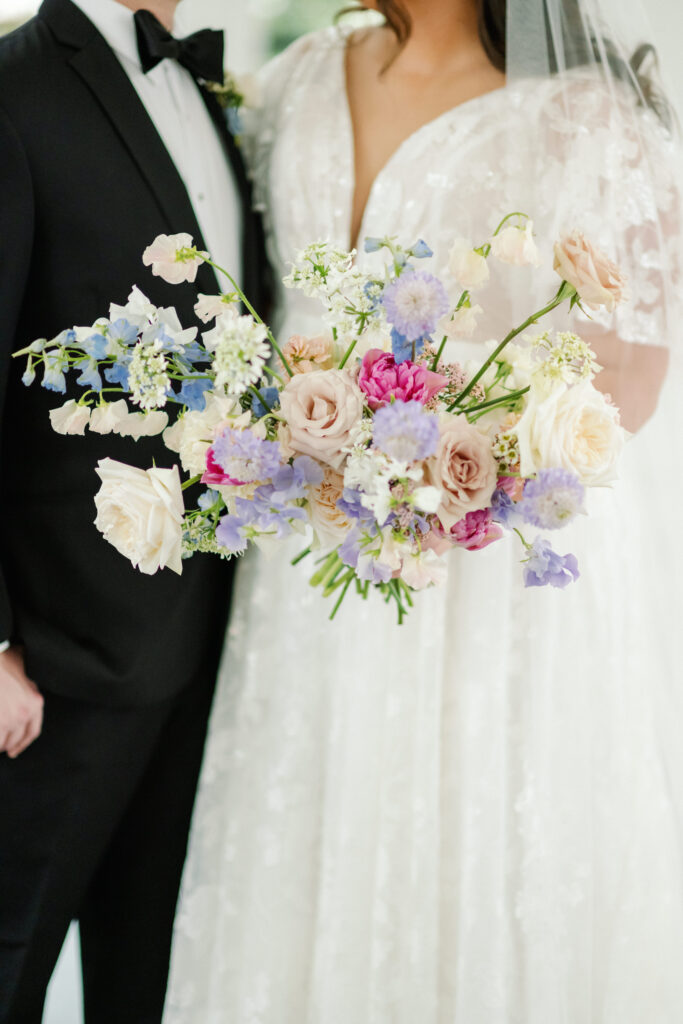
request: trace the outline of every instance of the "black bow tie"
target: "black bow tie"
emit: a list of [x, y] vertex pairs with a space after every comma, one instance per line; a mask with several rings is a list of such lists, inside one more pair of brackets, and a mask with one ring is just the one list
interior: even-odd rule
[[222, 31], [204, 29], [182, 39], [175, 39], [150, 11], [138, 10], [134, 15], [139, 53], [142, 70], [146, 74], [166, 58], [176, 60], [196, 78], [212, 82], [222, 82], [224, 77], [223, 63], [224, 57], [224, 35]]

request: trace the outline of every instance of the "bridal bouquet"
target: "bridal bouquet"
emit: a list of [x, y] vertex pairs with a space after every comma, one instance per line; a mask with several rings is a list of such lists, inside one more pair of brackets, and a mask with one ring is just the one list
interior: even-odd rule
[[[281, 346], [230, 276], [194, 246], [189, 235], [159, 236], [143, 254], [143, 262], [169, 283], [193, 282], [203, 260], [225, 275], [231, 287], [219, 296], [200, 296], [194, 311], [207, 330], [182, 327], [173, 308], [155, 308], [136, 287], [125, 306], [112, 305], [107, 318], [30, 345], [24, 381], [29, 386], [41, 369], [43, 386], [64, 394], [67, 373], [75, 373], [84, 393], [50, 412], [52, 427], [60, 433], [111, 432], [137, 437], [159, 433], [182, 467], [143, 470], [107, 459], [100, 461], [96, 526], [109, 542], [145, 574], [166, 567], [181, 573], [182, 559], [200, 551], [227, 557], [243, 553], [250, 543], [271, 547], [298, 531], [309, 543], [295, 562], [308, 555], [318, 558], [311, 582], [335, 598], [333, 616], [351, 585], [365, 598], [372, 587], [396, 603], [400, 622], [412, 603], [412, 593], [444, 579], [450, 549], [480, 550], [514, 532], [522, 543], [525, 585], [563, 587], [579, 576], [575, 556], [557, 554], [542, 532], [558, 530], [584, 511], [585, 489], [613, 481], [625, 436], [616, 407], [593, 384], [599, 367], [588, 344], [572, 332], [526, 334], [560, 304], [614, 308], [625, 288], [618, 269], [577, 232], [555, 245], [555, 268], [562, 282], [549, 303], [484, 351], [486, 358], [477, 364], [452, 360], [449, 343], [471, 334], [481, 310], [472, 295], [488, 281], [490, 258], [513, 264], [539, 264], [529, 219], [514, 213], [479, 248], [460, 238], [453, 245], [449, 265], [461, 297], [451, 304], [444, 282], [419, 267], [432, 253], [423, 240], [406, 249], [390, 238], [365, 240], [366, 251], [386, 254], [370, 272], [359, 269], [352, 253], [318, 242], [299, 253], [284, 284], [323, 301], [320, 337], [291, 337]], [[202, 489], [190, 508], [185, 506], [183, 491], [196, 485]], [[167, 410], [180, 410], [171, 423]]]

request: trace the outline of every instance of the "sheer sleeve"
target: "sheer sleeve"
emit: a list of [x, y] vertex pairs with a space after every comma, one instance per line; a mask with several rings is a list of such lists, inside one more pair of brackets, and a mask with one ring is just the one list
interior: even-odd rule
[[629, 299], [612, 315], [598, 313], [582, 325], [583, 332], [598, 335], [602, 332], [614, 333], [623, 342], [668, 347], [681, 347], [681, 217], [681, 151], [676, 137], [652, 110], [637, 106], [629, 85], [613, 84], [611, 90], [605, 85], [579, 78], [568, 88], [566, 83], [553, 94], [547, 113], [548, 151], [561, 163], [564, 186], [558, 199], [565, 228], [579, 226], [616, 261], [628, 279]]

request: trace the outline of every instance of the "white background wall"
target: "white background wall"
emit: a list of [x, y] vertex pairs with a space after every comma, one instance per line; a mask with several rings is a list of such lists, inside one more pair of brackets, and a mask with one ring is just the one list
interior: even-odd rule
[[[258, 68], [265, 54], [264, 35], [269, 18], [281, 12], [287, 0], [183, 0], [182, 13], [189, 30], [205, 26], [224, 28], [228, 34], [228, 64], [237, 72]], [[680, 53], [683, 42], [683, 0], [647, 0], [648, 14], [659, 46], [666, 79], [683, 113], [683, 64]], [[77, 935], [72, 929], [50, 990], [45, 1024], [81, 1024], [78, 990]], [[0, 23], [30, 16], [38, 6], [37, 0], [0, 0]]]

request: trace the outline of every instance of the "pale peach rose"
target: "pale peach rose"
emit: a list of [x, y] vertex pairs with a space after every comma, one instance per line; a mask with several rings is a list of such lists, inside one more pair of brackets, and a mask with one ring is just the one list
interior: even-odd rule
[[625, 279], [618, 267], [606, 255], [596, 248], [578, 231], [561, 239], [554, 247], [554, 268], [561, 278], [574, 287], [583, 303], [591, 309], [596, 310], [603, 306], [610, 312], [626, 297], [626, 284]]
[[283, 353], [290, 367], [294, 374], [302, 374], [317, 370], [327, 370], [332, 368], [334, 364], [333, 341], [330, 337], [323, 336], [310, 338], [293, 334], [284, 346]]
[[289, 429], [289, 445], [296, 453], [309, 455], [339, 470], [347, 457], [341, 450], [349, 441], [352, 433], [361, 420], [364, 406], [362, 393], [348, 372], [344, 370], [333, 369], [314, 373], [299, 374], [290, 379], [281, 393], [281, 411]]
[[348, 518], [337, 506], [337, 501], [342, 497], [344, 486], [343, 476], [331, 467], [326, 467], [322, 483], [308, 489], [308, 515], [321, 547], [332, 549], [342, 542], [350, 530], [352, 525]]
[[425, 462], [425, 479], [441, 491], [442, 498], [437, 515], [445, 530], [450, 531], [451, 527], [469, 512], [488, 507], [497, 482], [497, 465], [491, 450], [491, 443], [487, 436], [466, 421], [466, 417], [445, 413], [440, 418], [440, 439], [436, 454]]

